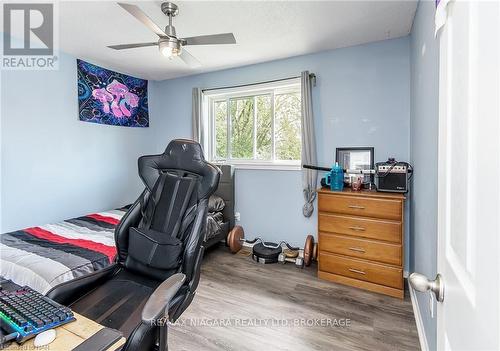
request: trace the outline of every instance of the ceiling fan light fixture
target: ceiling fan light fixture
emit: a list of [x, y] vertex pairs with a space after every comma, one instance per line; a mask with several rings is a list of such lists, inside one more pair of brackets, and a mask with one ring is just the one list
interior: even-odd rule
[[171, 58], [180, 55], [182, 50], [180, 43], [174, 38], [169, 38], [171, 39], [160, 40], [158, 46], [159, 44], [159, 49], [162, 55], [168, 58]]
[[173, 25], [173, 19], [179, 12], [178, 6], [170, 2], [163, 2], [161, 5], [161, 10], [168, 18], [168, 24], [163, 31], [146, 13], [144, 13], [137, 5], [118, 2], [118, 5], [143, 24], [160, 38], [155, 42], [126, 44], [107, 46], [111, 49], [118, 50], [147, 47], [158, 46], [160, 53], [165, 57], [171, 59], [178, 57], [190, 67], [194, 68], [202, 66], [200, 62], [190, 54], [188, 50], [183, 50], [183, 46], [236, 44], [236, 40], [233, 33], [224, 33], [208, 35], [201, 35], [189, 37], [179, 38]]

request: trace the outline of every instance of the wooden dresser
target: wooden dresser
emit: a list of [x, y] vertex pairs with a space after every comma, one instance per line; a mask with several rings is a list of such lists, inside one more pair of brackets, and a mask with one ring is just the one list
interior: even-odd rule
[[319, 189], [318, 194], [318, 237], [319, 241], [318, 266], [318, 274], [319, 278], [400, 298], [404, 297], [403, 263], [404, 203], [405, 199], [404, 195], [396, 193], [384, 193], [372, 191], [363, 191], [357, 192], [347, 189], [341, 192], [334, 192], [328, 189]]

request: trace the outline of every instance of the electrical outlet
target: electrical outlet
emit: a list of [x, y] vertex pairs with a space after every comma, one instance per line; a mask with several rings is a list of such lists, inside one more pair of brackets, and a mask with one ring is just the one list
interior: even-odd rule
[[235, 212], [235, 219], [236, 221], [240, 221], [241, 217], [239, 212]]

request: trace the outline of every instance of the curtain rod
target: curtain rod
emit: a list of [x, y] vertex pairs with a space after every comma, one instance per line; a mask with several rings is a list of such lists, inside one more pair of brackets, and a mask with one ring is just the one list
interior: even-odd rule
[[[292, 77], [284, 78], [254, 83], [229, 86], [202, 89], [201, 91], [203, 92], [208, 91], [220, 90], [224, 89], [237, 88], [256, 85], [262, 84], [271, 83], [288, 80], [293, 79], [301, 78], [301, 76], [296, 76]], [[314, 73], [310, 73], [309, 75], [312, 81], [313, 86], [316, 86], [316, 76]]]

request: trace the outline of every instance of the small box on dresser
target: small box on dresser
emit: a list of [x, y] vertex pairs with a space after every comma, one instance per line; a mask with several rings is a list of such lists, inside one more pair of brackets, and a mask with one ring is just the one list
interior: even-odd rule
[[341, 192], [335, 192], [328, 189], [318, 189], [318, 262], [318, 277], [327, 280], [368, 290], [400, 298], [404, 297], [403, 264], [404, 204], [405, 198], [403, 194], [395, 193], [384, 193], [372, 191], [352, 191], [348, 189]]

